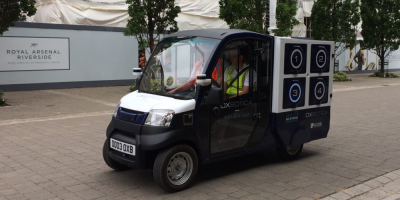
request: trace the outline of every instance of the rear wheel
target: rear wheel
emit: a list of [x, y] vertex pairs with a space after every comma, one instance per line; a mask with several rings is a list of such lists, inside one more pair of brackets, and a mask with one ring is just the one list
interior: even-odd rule
[[175, 192], [183, 190], [189, 187], [193, 182], [195, 178], [198, 168], [198, 159], [195, 151], [190, 146], [186, 145], [179, 145], [161, 152], [158, 154], [154, 163], [153, 171], [153, 175], [156, 182], [160, 187], [170, 192]]
[[303, 144], [299, 144], [301, 145], [296, 145], [288, 147], [283, 147], [285, 148], [280, 147], [276, 148], [277, 153], [279, 156], [280, 157], [285, 160], [292, 160], [298, 157], [300, 154], [303, 148]]
[[109, 140], [106, 139], [106, 140], [103, 146], [103, 158], [106, 164], [111, 168], [115, 170], [120, 171], [130, 169], [130, 167], [126, 165], [120, 163], [112, 159], [109, 155]]

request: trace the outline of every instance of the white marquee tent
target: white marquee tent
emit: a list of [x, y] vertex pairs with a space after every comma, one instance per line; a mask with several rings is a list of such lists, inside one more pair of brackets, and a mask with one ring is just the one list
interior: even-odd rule
[[[36, 5], [37, 11], [36, 15], [29, 17], [27, 21], [32, 22], [44, 23], [67, 24], [101, 26], [122, 27], [126, 27], [127, 21], [129, 17], [128, 12], [128, 6], [125, 1], [117, 0], [36, 0]], [[229, 28], [225, 21], [219, 19], [219, 4], [217, 0], [175, 0], [175, 4], [181, 7], [181, 11], [176, 19], [180, 30], [186, 30], [212, 28]], [[309, 17], [311, 14], [311, 10], [313, 1], [306, 1], [299, 4], [299, 8], [296, 17], [301, 23], [293, 28], [293, 36], [305, 37], [306, 33], [306, 27], [303, 22], [304, 22], [303, 17]]]
[[[37, 14], [27, 19], [28, 22], [64, 24], [87, 25], [96, 26], [126, 27], [127, 21], [129, 17], [128, 12], [128, 6], [124, 0], [36, 0]], [[180, 30], [186, 30], [212, 28], [229, 28], [225, 21], [219, 19], [219, 0], [175, 0], [175, 4], [181, 7], [181, 11], [176, 19]], [[315, 1], [303, 0], [299, 0], [298, 9], [296, 16], [300, 23], [293, 28], [292, 36], [302, 37], [306, 37], [306, 24], [304, 24], [304, 17], [310, 17], [312, 7]]]
[[[36, 15], [28, 18], [28, 22], [64, 24], [87, 25], [98, 26], [126, 27], [127, 21], [129, 17], [128, 12], [128, 6], [125, 1], [117, 0], [36, 0], [36, 6], [37, 10]], [[176, 19], [180, 30], [212, 28], [229, 28], [225, 21], [219, 19], [219, 6], [218, 1], [212, 0], [176, 0], [175, 4], [181, 7], [181, 12]]]

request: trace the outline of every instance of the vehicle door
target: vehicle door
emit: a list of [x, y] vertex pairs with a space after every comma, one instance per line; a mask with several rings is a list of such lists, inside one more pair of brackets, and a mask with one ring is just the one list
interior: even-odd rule
[[237, 40], [229, 43], [225, 46], [221, 54], [215, 69], [221, 66], [222, 72], [217, 81], [213, 79], [213, 87], [222, 87], [223, 95], [222, 105], [209, 105], [209, 134], [210, 141], [209, 145], [210, 151], [210, 156], [213, 157], [227, 153], [234, 152], [256, 147], [264, 134], [269, 123], [270, 103], [270, 82], [269, 77], [271, 69], [270, 64], [270, 42], [259, 40]]

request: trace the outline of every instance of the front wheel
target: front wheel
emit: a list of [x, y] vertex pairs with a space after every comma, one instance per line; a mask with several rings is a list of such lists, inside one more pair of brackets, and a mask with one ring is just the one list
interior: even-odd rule
[[186, 145], [179, 145], [161, 152], [158, 154], [155, 160], [153, 170], [153, 175], [156, 182], [159, 186], [167, 191], [171, 192], [175, 192], [183, 190], [189, 187], [193, 182], [197, 173], [198, 167], [198, 160], [196, 152], [190, 146]]
[[276, 151], [279, 157], [280, 157], [284, 160], [292, 160], [298, 157], [300, 154], [303, 148], [303, 144], [299, 144], [301, 145], [297, 145], [288, 147], [280, 147], [276, 148]]

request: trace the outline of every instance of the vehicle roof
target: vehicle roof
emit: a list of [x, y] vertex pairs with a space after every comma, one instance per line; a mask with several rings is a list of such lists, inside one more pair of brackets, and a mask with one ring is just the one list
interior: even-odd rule
[[204, 37], [218, 39], [222, 39], [230, 35], [238, 33], [246, 33], [259, 34], [257, 33], [245, 30], [235, 29], [197, 29], [195, 30], [191, 30], [181, 31], [167, 35], [164, 36], [164, 38], [176, 37], [193, 36], [200, 37]]

